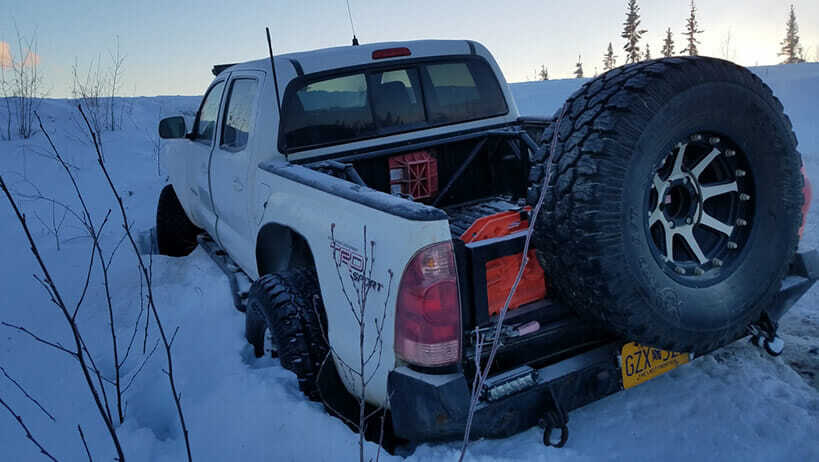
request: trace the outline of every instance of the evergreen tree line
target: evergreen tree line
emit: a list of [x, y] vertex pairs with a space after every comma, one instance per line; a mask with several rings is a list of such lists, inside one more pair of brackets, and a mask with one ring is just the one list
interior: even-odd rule
[[[641, 44], [642, 36], [648, 31], [640, 27], [641, 23], [640, 9], [637, 0], [627, 0], [626, 15], [621, 36], [625, 41], [622, 48], [624, 57], [624, 65], [652, 59], [649, 43], [645, 43], [644, 50]], [[684, 48], [677, 51], [671, 26], [667, 28], [660, 53], [664, 57], [683, 55], [695, 56], [699, 54], [699, 47], [701, 43], [698, 37], [704, 32], [700, 27], [694, 0], [690, 0], [689, 14], [685, 21], [684, 30], [680, 33], [684, 38]], [[783, 57], [783, 64], [801, 63], [806, 61], [805, 51], [800, 42], [799, 30], [793, 5], [791, 5], [786, 25], [786, 35], [780, 44], [781, 48], [778, 56]], [[618, 65], [617, 60], [620, 56], [615, 54], [613, 45], [610, 41], [602, 59], [604, 72], [613, 69]], [[583, 64], [580, 54], [573, 73], [576, 78], [584, 78]], [[548, 80], [549, 76], [547, 67], [543, 64], [536, 74], [539, 80]]]

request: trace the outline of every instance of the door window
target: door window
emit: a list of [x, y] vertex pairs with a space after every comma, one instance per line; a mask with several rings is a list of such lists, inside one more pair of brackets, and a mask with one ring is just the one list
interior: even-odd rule
[[227, 108], [225, 112], [221, 137], [221, 147], [229, 150], [236, 151], [242, 150], [247, 144], [252, 125], [252, 121], [255, 97], [257, 92], [258, 83], [256, 79], [242, 78], [233, 80], [230, 87], [227, 102]]
[[195, 140], [209, 144], [212, 142], [215, 130], [221, 98], [224, 87], [224, 80], [211, 87], [203, 102], [199, 112], [198, 118], [195, 125]]

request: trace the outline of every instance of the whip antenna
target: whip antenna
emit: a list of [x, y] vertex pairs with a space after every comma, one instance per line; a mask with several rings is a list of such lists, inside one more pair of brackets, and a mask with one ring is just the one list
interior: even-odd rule
[[352, 44], [354, 46], [358, 46], [359, 42], [356, 36], [355, 31], [353, 19], [351, 13], [350, 3], [349, 0], [346, 0], [346, 2], [348, 13], [348, 17], [350, 22], [351, 30], [353, 35]]
[[276, 99], [276, 106], [278, 113], [279, 117], [281, 117], [281, 106], [280, 102], [278, 85], [275, 66], [269, 29], [270, 28], [266, 27], [266, 33], [270, 59]]

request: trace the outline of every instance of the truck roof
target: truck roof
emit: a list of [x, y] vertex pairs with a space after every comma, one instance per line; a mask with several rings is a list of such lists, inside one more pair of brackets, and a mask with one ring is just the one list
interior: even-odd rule
[[[393, 48], [409, 48], [412, 58], [418, 58], [451, 55], [465, 55], [476, 54], [493, 61], [491, 55], [484, 46], [476, 42], [468, 40], [417, 40], [412, 41], [368, 43], [355, 46], [342, 46], [275, 55], [276, 70], [281, 84], [300, 74], [305, 74], [378, 62], [384, 62], [393, 59], [405, 59], [406, 56], [373, 60], [372, 53], [377, 50]], [[215, 65], [212, 72], [216, 75], [225, 70], [265, 70], [270, 68], [270, 58], [264, 58], [241, 63]], [[285, 77], [292, 73], [292, 78]]]

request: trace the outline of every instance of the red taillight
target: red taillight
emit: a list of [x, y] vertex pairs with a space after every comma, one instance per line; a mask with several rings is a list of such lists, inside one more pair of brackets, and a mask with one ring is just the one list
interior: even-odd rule
[[395, 57], [410, 56], [411, 54], [410, 50], [405, 47], [400, 47], [398, 48], [392, 48], [377, 50], [373, 51], [372, 56], [372, 60], [378, 59], [391, 58]]
[[461, 317], [457, 275], [452, 242], [442, 242], [422, 249], [409, 262], [399, 285], [395, 331], [395, 353], [401, 359], [412, 364], [425, 367], [433, 367], [453, 364], [459, 360], [461, 339]]

